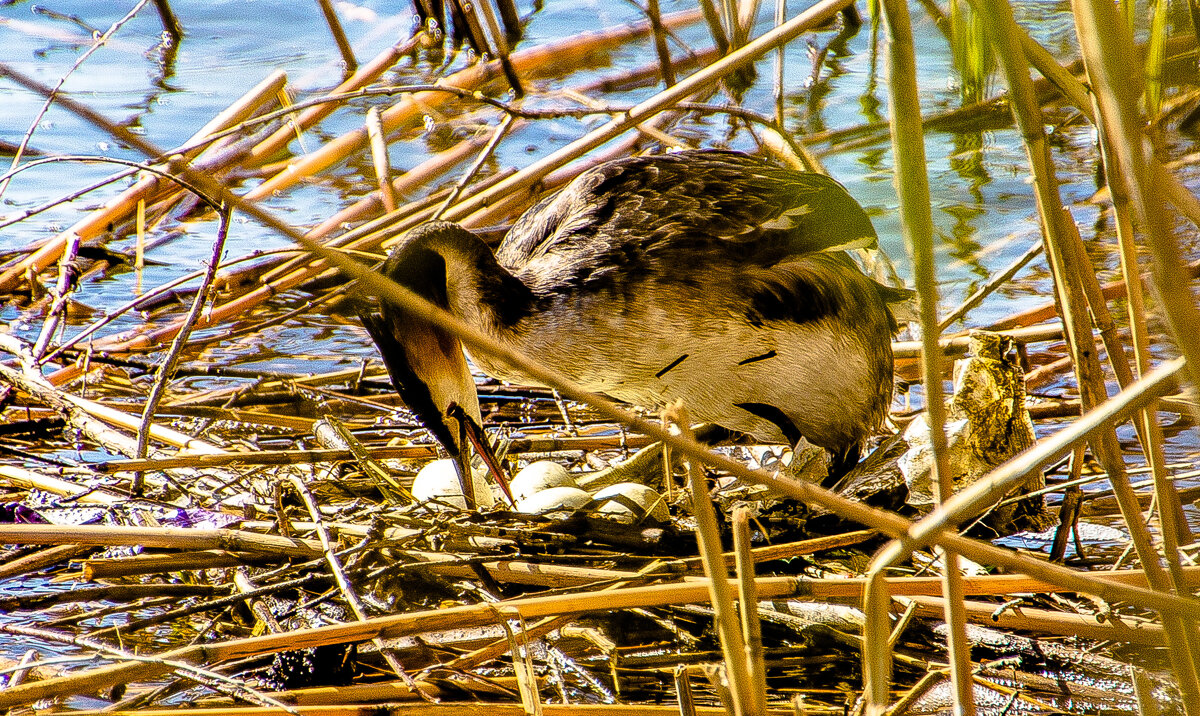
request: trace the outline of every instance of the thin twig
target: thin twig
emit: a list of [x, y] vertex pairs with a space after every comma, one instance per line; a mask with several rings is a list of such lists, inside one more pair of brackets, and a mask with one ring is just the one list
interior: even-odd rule
[[[230, 225], [230, 211], [221, 211], [221, 219], [208, 266], [183, 325], [166, 354], [157, 374], [155, 382], [147, 398], [140, 426], [137, 432], [137, 443], [134, 457], [139, 459], [146, 457], [150, 436], [150, 427], [153, 422], [158, 405], [162, 398], [193, 327], [208, 300], [213, 280], [219, 267]], [[135, 473], [131, 488], [134, 495], [140, 495], [143, 487], [143, 473]]]

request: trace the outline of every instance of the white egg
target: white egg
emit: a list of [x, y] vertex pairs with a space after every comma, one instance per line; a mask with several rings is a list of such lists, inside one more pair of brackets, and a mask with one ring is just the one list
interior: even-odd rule
[[[411, 491], [416, 501], [431, 509], [440, 510], [455, 507], [464, 511], [467, 507], [457, 469], [456, 461], [449, 459], [439, 459], [426, 464], [415, 477]], [[482, 510], [495, 506], [495, 498], [489, 488], [482, 472], [473, 472], [472, 481], [477, 507]]]
[[648, 519], [662, 523], [669, 519], [669, 511], [665, 500], [652, 488], [636, 483], [626, 482], [603, 488], [594, 495], [595, 511], [601, 514], [609, 515], [624, 523], [632, 524]]
[[556, 487], [579, 487], [564, 466], [554, 462], [544, 460], [531, 463], [517, 473], [511, 482], [510, 487], [514, 498], [519, 502], [543, 490]]
[[572, 513], [587, 506], [592, 500], [592, 496], [578, 487], [566, 486], [555, 486], [540, 491], [518, 501], [516, 511], [523, 514], [550, 515], [554, 513], [567, 513], [563, 516], [568, 516]]

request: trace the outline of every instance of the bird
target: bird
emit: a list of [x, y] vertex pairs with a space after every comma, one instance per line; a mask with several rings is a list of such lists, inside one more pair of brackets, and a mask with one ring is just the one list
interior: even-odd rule
[[[393, 247], [380, 272], [503, 344], [561, 373], [583, 388], [633, 405], [656, 408], [681, 399], [691, 417], [765, 442], [795, 444], [803, 438], [830, 451], [833, 477], [855, 465], [868, 438], [882, 425], [894, 390], [891, 340], [898, 326], [889, 305], [907, 297], [907, 291], [884, 286], [865, 275], [844, 249], [877, 245], [877, 235], [866, 212], [838, 182], [822, 174], [779, 167], [765, 159], [732, 150], [701, 149], [611, 160], [584, 171], [559, 192], [540, 201], [513, 224], [494, 253], [479, 237], [454, 222], [434, 221], [409, 230]], [[482, 435], [477, 391], [459, 341], [442, 329], [407, 314], [402, 307], [382, 300], [378, 308], [359, 311], [404, 402], [454, 458], [465, 454], [467, 437]], [[483, 352], [469, 356], [483, 372], [499, 380], [528, 385], [537, 380]]]

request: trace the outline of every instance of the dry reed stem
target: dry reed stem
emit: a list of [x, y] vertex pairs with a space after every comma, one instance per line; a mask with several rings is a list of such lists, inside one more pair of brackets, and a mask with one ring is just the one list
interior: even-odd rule
[[[43, 326], [31, 350], [35, 362], [43, 356], [58, 327], [67, 307], [67, 302], [75, 288], [77, 279], [74, 263], [77, 257], [81, 241], [78, 235], [73, 234], [68, 237], [60, 257], [59, 275], [54, 290], [52, 303], [43, 322]], [[139, 203], [139, 209], [143, 204]]]
[[62, 545], [41, 550], [31, 554], [4, 562], [0, 566], [0, 579], [11, 579], [62, 563], [74, 558], [91, 552], [93, 548], [89, 546], [69, 545]]
[[1020, 257], [1008, 266], [988, 279], [988, 281], [960, 303], [957, 307], [946, 314], [939, 323], [939, 332], [943, 332], [960, 319], [964, 318], [969, 311], [1000, 287], [1005, 285], [1025, 266], [1044, 251], [1044, 246], [1040, 241], [1033, 245]]
[[[23, 259], [0, 274], [0, 292], [10, 291], [30, 273], [40, 273], [58, 258], [72, 236], [85, 240], [95, 237], [108, 226], [126, 217], [140, 201], [159, 196], [164, 187], [163, 180], [155, 176], [148, 176], [60, 234]], [[171, 152], [190, 156], [197, 153], [201, 142], [209, 136], [245, 120], [265, 102], [270, 101], [286, 83], [286, 73], [277, 70], [212, 119], [179, 148]]]
[[[408, 195], [477, 153], [488, 141], [486, 135], [477, 134], [427, 158], [423, 162], [395, 178], [390, 185], [392, 193], [399, 196]], [[368, 196], [341, 210], [312, 229], [309, 233], [314, 239], [322, 238], [347, 225], [369, 219], [374, 219], [384, 213], [390, 214], [405, 207], [398, 207], [385, 211], [379, 211], [386, 206], [377, 192], [373, 192]], [[412, 213], [417, 207], [425, 208], [425, 201], [411, 203], [405, 213]], [[268, 275], [263, 280], [270, 280]]]
[[127, 496], [109, 494], [104, 486], [84, 486], [77, 483], [11, 465], [0, 465], [0, 475], [8, 485], [26, 489], [37, 489], [70, 498], [74, 503], [114, 505], [128, 500]]
[[[921, 329], [921, 364], [932, 459], [932, 480], [937, 487], [938, 503], [944, 503], [955, 492], [944, 430], [946, 412], [942, 387], [942, 356], [938, 332], [938, 295], [933, 244], [933, 227], [911, 21], [906, 3], [901, 0], [883, 0], [879, 5], [888, 31], [888, 100], [895, 186], [900, 200], [901, 227], [906, 248], [911, 256]], [[882, 573], [904, 552], [886, 550], [872, 561], [868, 579], [873, 588], [864, 598], [865, 625], [863, 632], [864, 696], [867, 716], [881, 715], [888, 705], [892, 658], [890, 647], [887, 600], [883, 593]], [[975, 709], [970, 676], [970, 652], [966, 636], [966, 619], [962, 609], [961, 576], [957, 555], [942, 544], [940, 550], [946, 609], [947, 639], [956, 714], [974, 716]]]
[[[172, 670], [169, 662], [192, 661], [214, 662], [277, 651], [312, 647], [322, 643], [338, 643], [376, 638], [391, 638], [431, 631], [495, 624], [498, 615], [494, 604], [486, 603], [404, 615], [397, 615], [318, 628], [298, 630], [286, 634], [238, 639], [215, 644], [177, 648], [156, 656], [154, 662], [126, 662], [0, 691], [0, 708], [27, 703], [56, 694], [85, 693], [119, 683], [126, 683], [152, 678]], [[517, 609], [523, 619], [617, 609], [624, 606], [622, 598], [627, 590], [614, 590], [565, 597], [561, 595], [513, 600], [504, 603], [505, 608]], [[656, 591], [656, 599], [640, 593], [635, 599], [640, 605], [682, 603], [707, 600], [708, 584], [642, 588]], [[794, 595], [799, 581], [790, 577], [760, 581], [759, 594], [765, 598]]]
[[646, 10], [651, 26], [655, 49], [659, 62], [661, 75], [664, 86], [669, 87], [675, 84], [676, 80], [668, 46], [665, 29], [662, 23], [658, 0], [648, 0]]
[[[507, 640], [498, 640], [490, 644], [458, 657], [451, 661], [436, 667], [431, 667], [425, 671], [438, 669], [457, 670], [461, 671], [472, 668], [502, 655], [508, 648]], [[553, 631], [563, 628], [575, 619], [571, 616], [560, 616], [556, 617], [548, 617], [526, 629], [526, 635], [530, 638], [539, 638]], [[602, 590], [618, 589], [636, 583], [648, 574], [644, 571], [640, 573], [633, 573], [634, 579], [618, 581], [602, 588]], [[481, 565], [496, 577], [496, 573], [487, 565]]]
[[64, 591], [48, 591], [34, 594], [26, 593], [16, 596], [0, 598], [0, 607], [7, 611], [42, 609], [63, 604], [102, 600], [120, 602], [162, 597], [184, 598], [191, 597], [209, 597], [222, 588], [205, 585], [183, 584], [136, 584], [134, 585], [108, 585], [97, 587], [80, 587]]
[[483, 16], [488, 32], [492, 39], [493, 46], [505, 77], [509, 84], [515, 97], [519, 98], [525, 95], [525, 91], [520, 81], [519, 75], [511, 60], [508, 39], [505, 33], [501, 31], [491, 4], [490, 0], [482, 0], [477, 6]]
[[[262, 598], [252, 597], [245, 597], [244, 602], [250, 609], [257, 621], [262, 624], [269, 633], [279, 633], [284, 631], [271, 611], [270, 607]], [[233, 573], [232, 581], [238, 592], [243, 595], [256, 591], [259, 587], [251, 581], [245, 568], [239, 568]]]
[[344, 71], [346, 75], [352, 75], [358, 70], [358, 64], [349, 41], [333, 6], [330, 0], [317, 0], [319, 6], [334, 39], [345, 66]]
[[[1035, 179], [1035, 195], [1057, 299], [1074, 364], [1083, 407], [1090, 410], [1106, 398], [1104, 381], [1086, 311], [1085, 274], [1094, 277], [1089, 268], [1080, 261], [1082, 250], [1076, 250], [1073, 240], [1079, 237], [1060, 210], [1062, 205], [1052, 158], [1041, 120], [1041, 116], [1010, 8], [1006, 3], [980, 0], [977, 4], [980, 19], [984, 22], [1010, 86], [1011, 106], [1018, 127], [1022, 132], [1027, 154]], [[1098, 458], [1120, 481], [1123, 462], [1115, 435], [1105, 432], [1092, 444]], [[1149, 559], [1152, 553], [1151, 544], [1139, 515], [1126, 514], [1126, 518], [1143, 559]], [[1118, 361], [1126, 360], [1122, 349], [1112, 357]], [[1103, 309], [1099, 306], [1093, 306], [1098, 315]]]
[[455, 203], [464, 190], [481, 170], [486, 162], [492, 157], [500, 142], [508, 135], [515, 125], [515, 117], [511, 114], [505, 114], [499, 124], [492, 132], [487, 142], [481, 149], [472, 164], [456, 183], [452, 190], [433, 215], [432, 220], [439, 220], [449, 206]]
[[[1061, 340], [1063, 336], [1062, 324], [1044, 324], [1026, 327], [993, 329], [1013, 339], [1017, 344], [1026, 345], [1032, 343]], [[969, 331], [950, 337], [944, 337], [939, 340], [939, 345], [944, 355], [953, 357], [965, 355], [969, 346]], [[922, 341], [897, 341], [892, 344], [894, 356], [899, 359], [918, 357], [922, 348]]]
[[[968, 619], [972, 622], [1000, 629], [1015, 630], [1068, 637], [1074, 636], [1101, 641], [1111, 641], [1157, 647], [1164, 646], [1163, 626], [1154, 624], [1144, 624], [1132, 627], [1111, 619], [1101, 622], [1097, 617], [1024, 607], [998, 615], [996, 603], [967, 601], [964, 605]], [[922, 617], [939, 618], [944, 607], [942, 597], [912, 596], [912, 600], [917, 606], [917, 614]]]
[[[1120, 385], [1127, 385], [1132, 378], [1123, 347], [1111, 325], [1106, 306], [1087, 264], [1086, 254], [1069, 213], [1062, 209], [1038, 110], [1034, 101], [1023, 50], [1019, 45], [1022, 32], [1018, 30], [1007, 5], [986, 3], [992, 10], [984, 15], [993, 24], [990, 34], [996, 42], [1009, 79], [1013, 110], [1025, 135], [1031, 162], [1038, 177], [1038, 196], [1057, 284], [1073, 275], [1080, 280]], [[1142, 562], [1160, 574], [1151, 583], [1157, 589], [1168, 589], [1168, 582], [1159, 567], [1159, 559], [1124, 470], [1124, 464], [1115, 437], [1105, 433], [1094, 448], [1107, 469], [1115, 472], [1111, 478], [1120, 507]], [[1091, 351], [1079, 343], [1087, 323], [1075, 290], [1066, 293], [1060, 286], [1060, 301], [1065, 308], [1064, 317], [1071, 335], [1081, 391], [1082, 404], [1085, 409], [1103, 399], [1106, 393]], [[1196, 630], [1168, 615], [1164, 615], [1172, 661], [1175, 665], [1185, 694], [1200, 694], [1196, 665], [1198, 644]], [[1175, 519], [1180, 510], [1178, 499], [1164, 479], [1160, 480], [1167, 562], [1177, 583], [1179, 571], [1176, 536], [1180, 533]], [[1145, 453], [1161, 477], [1161, 436], [1148, 412], [1144, 410], [1135, 422]], [[1067, 316], [1076, 311], [1074, 321]]]
[[[143, 554], [110, 559], [90, 559], [82, 561], [82, 579], [88, 581], [173, 572], [192, 572], [218, 568], [232, 568], [246, 565], [286, 561], [284, 554], [267, 559], [263, 554], [249, 554], [220, 550], [202, 550], [167, 554]], [[129, 628], [119, 628], [124, 633], [131, 633]], [[91, 633], [95, 636], [108, 630]], [[112, 627], [115, 632], [119, 627]]]
[[237, 552], [260, 553], [291, 557], [309, 558], [322, 554], [321, 543], [311, 540], [293, 539], [238, 530], [161, 527], [133, 527], [82, 525], [0, 524], [0, 544], [83, 545], [115, 547], [120, 546], [136, 546], [193, 550], [219, 549]]
[[[687, 473], [698, 548], [710, 591], [709, 598], [724, 660], [724, 676], [729, 688], [734, 716], [761, 716], [759, 700], [754, 696], [750, 666], [745, 659], [747, 647], [743, 638], [743, 626], [738, 624], [738, 614], [733, 605], [733, 594], [722, 550], [720, 533], [706, 480], [700, 465], [689, 461]], [[664, 425], [669, 422], [678, 426], [682, 435], [690, 440], [692, 436], [689, 427], [692, 423], [681, 400], [663, 410]], [[752, 612], [754, 607], [745, 607]]]
[[[51, 352], [41, 359], [40, 364], [44, 365], [54, 360], [63, 353], [129, 311], [167, 294], [183, 284], [204, 276], [205, 271], [196, 271], [160, 285], [108, 311], [104, 317], [92, 323], [69, 339], [61, 343]], [[68, 365], [44, 377], [53, 385], [60, 386], [81, 375], [72, 365]], [[273, 253], [300, 253], [299, 249], [293, 250], [282, 250], [236, 259], [226, 263], [227, 268], [232, 264], [258, 260]]]
[[740, 505], [734, 509], [732, 517], [734, 552], [738, 590], [739, 615], [741, 619], [746, 662], [748, 671], [750, 696], [753, 700], [753, 713], [764, 714], [767, 710], [767, 688], [763, 641], [758, 611], [759, 602], [755, 587], [755, 561], [752, 556], [748, 506]]
[[365, 119], [374, 170], [380, 198], [384, 211], [388, 213], [395, 211], [397, 204], [394, 188], [392, 184], [390, 162], [385, 137], [377, 107], [370, 107], [367, 112]]
[[[263, 280], [270, 278], [269, 282], [207, 311], [200, 321], [200, 328], [218, 324], [233, 317], [243, 315], [253, 308], [278, 295], [313, 279], [329, 270], [328, 262], [305, 256], [286, 262], [284, 266], [269, 270]], [[150, 331], [136, 329], [96, 340], [93, 348], [113, 353], [152, 349], [160, 342], [173, 339], [182, 324], [178, 321]], [[390, 215], [376, 220], [345, 234], [330, 242], [328, 246], [340, 246], [347, 251], [375, 250], [385, 236], [375, 231], [382, 225], [386, 226]], [[398, 210], [402, 212], [410, 208], [420, 209], [413, 218], [405, 222], [402, 227], [414, 226], [431, 217], [436, 197], [420, 200]], [[307, 239], [314, 231], [303, 235]], [[330, 226], [328, 221], [322, 226]]]

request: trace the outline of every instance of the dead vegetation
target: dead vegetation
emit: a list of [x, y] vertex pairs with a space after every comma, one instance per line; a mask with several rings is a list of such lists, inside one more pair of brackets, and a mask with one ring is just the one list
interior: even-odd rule
[[[740, 105], [752, 62], [830, 22], [851, 33], [858, 18], [849, 0], [825, 0], [751, 38], [756, 3], [702, 2], [695, 10], [660, 16], [653, 1], [646, 21], [541, 44], [523, 43], [509, 3], [417, 3], [423, 26], [374, 59], [347, 63], [345, 81], [324, 94], [290, 98], [285, 74], [274, 71], [182, 145], [167, 150], [5, 64], [2, 79], [47, 97], [146, 157], [113, 175], [128, 186], [52, 238], [12, 253], [0, 268], [0, 292], [37, 326], [0, 333], [4, 512], [2, 576], [18, 587], [0, 601], [4, 638], [31, 646], [28, 662], [1, 666], [0, 705], [22, 712], [53, 698], [60, 708], [111, 712], [197, 709], [214, 713], [349, 713], [364, 710], [573, 714], [1026, 711], [1200, 713], [1192, 535], [1184, 510], [1193, 463], [1166, 463], [1162, 422], [1185, 428], [1196, 413], [1179, 385], [1195, 381], [1195, 306], [1165, 202], [1193, 223], [1200, 215], [1194, 195], [1143, 146], [1163, 147], [1165, 125], [1136, 122], [1137, 51], [1104, 2], [1075, 3], [1084, 63], [1064, 68], [1015, 24], [1005, 2], [977, 2], [1009, 88], [1006, 104], [1027, 141], [1055, 300], [984, 327], [973, 362], [999, 366], [987, 379], [969, 370], [947, 410], [940, 395], [948, 360], [965, 355], [966, 333], [943, 335], [976, 302], [939, 316], [922, 127], [998, 115], [992, 99], [942, 117], [921, 117], [906, 5], [884, 1], [892, 122], [799, 139], [788, 135], [774, 109]], [[368, 269], [402, 231], [438, 216], [490, 234], [590, 165], [647, 148], [689, 145], [672, 131], [683, 117], [721, 115], [779, 162], [812, 167], [820, 155], [892, 137], [905, 237], [912, 254], [923, 341], [896, 344], [898, 373], [925, 388], [928, 457], [917, 489], [897, 471], [892, 440], [832, 492], [780, 472], [785, 449], [738, 444], [713, 451], [651, 418], [582, 391], [525, 356], [511, 355]], [[482, 384], [484, 414], [512, 468], [556, 462], [588, 500], [574, 508], [465, 510], [413, 483], [437, 451], [399, 403], [379, 362], [312, 374], [196, 360], [214, 345], [253, 353], [259, 332], [292, 319], [348, 324], [357, 291], [383, 295], [556, 389]], [[1040, 112], [1053, 101], [1070, 106], [1099, 126], [1124, 277], [1102, 286], [1058, 191]], [[217, 226], [207, 265], [89, 319], [75, 317], [94, 281], [154, 258], [153, 245], [188, 220]], [[292, 226], [268, 201], [363, 156], [371, 158], [373, 190], [309, 229]], [[590, 132], [518, 169], [497, 169], [490, 153], [523, 123], [593, 113], [605, 119]], [[658, 61], [546, 97], [537, 96], [538, 79], [567, 76], [593, 57], [648, 40]], [[445, 147], [393, 177], [385, 144], [426, 124], [488, 129], [450, 132]], [[236, 217], [248, 217], [290, 238], [296, 247], [225, 260]], [[1035, 419], [1073, 420], [1034, 444], [1023, 392], [1073, 372], [1079, 398], [1028, 405]], [[446, 42], [463, 42], [485, 61], [460, 61], [421, 84], [391, 84], [389, 70], [406, 61], [430, 74]], [[1150, 336], [1133, 227], [1150, 254], [1165, 336]], [[1055, 524], [1049, 558], [988, 541], [1000, 534]], [[1096, 554], [1074, 528], [1081, 514], [1118, 516], [1124, 530], [1100, 535], [1114, 549]], [[714, 46], [670, 57], [673, 29], [705, 21]], [[335, 111], [360, 113], [359, 128], [318, 141], [311, 131]], [[654, 487], [648, 502], [632, 507], [602, 490], [631, 482]], [[69, 161], [20, 151], [5, 184], [43, 161]], [[621, 89], [659, 82], [666, 88], [638, 102], [622, 102]], [[95, 187], [78, 186], [46, 204], [86, 203]], [[947, 418], [972, 425], [955, 445], [940, 437]], [[980, 293], [997, 290], [1038, 253], [1032, 251]], [[1138, 447], [1118, 444], [1116, 425], [1134, 423]], [[1165, 338], [1185, 358], [1150, 360]], [[138, 238], [131, 256], [108, 247], [130, 234]], [[1193, 52], [1194, 38], [1179, 38], [1163, 54]], [[144, 317], [133, 329], [112, 330], [133, 311]], [[1056, 494], [1057, 520], [1042, 510], [1043, 495]], [[39, 221], [31, 209], [2, 222]], [[68, 656], [38, 661], [43, 646]], [[1104, 479], [1108, 494], [1080, 489]]]

